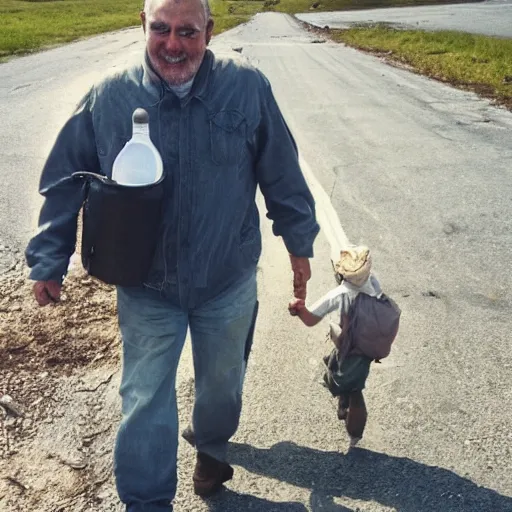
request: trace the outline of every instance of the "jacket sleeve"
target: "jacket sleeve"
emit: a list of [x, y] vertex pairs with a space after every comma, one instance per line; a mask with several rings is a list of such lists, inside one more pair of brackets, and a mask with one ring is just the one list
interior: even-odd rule
[[319, 227], [316, 221], [314, 199], [306, 183], [299, 164], [297, 147], [273, 95], [270, 86], [265, 78], [265, 89], [261, 106], [261, 116], [259, 125], [256, 130], [256, 177], [265, 201], [268, 213], [267, 217], [273, 221], [273, 234], [282, 237], [289, 253], [298, 257], [313, 257], [313, 243], [319, 231]]
[[57, 138], [43, 169], [40, 181], [39, 192], [45, 198], [39, 217], [39, 228], [37, 234], [31, 239], [25, 252], [27, 263], [31, 269], [30, 278], [34, 280], [53, 280], [61, 282], [66, 274], [70, 258], [75, 250], [77, 234], [77, 218], [85, 198], [85, 186], [82, 181], [71, 178], [72, 173], [79, 171], [99, 172], [100, 166], [98, 159], [91, 113], [92, 90], [82, 100], [73, 115], [64, 126]]

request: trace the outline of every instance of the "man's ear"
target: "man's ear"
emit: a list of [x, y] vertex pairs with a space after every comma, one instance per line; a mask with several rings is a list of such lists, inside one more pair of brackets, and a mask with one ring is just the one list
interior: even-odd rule
[[141, 11], [140, 14], [140, 18], [142, 26], [144, 33], [146, 33], [146, 13], [143, 11]]
[[206, 29], [206, 44], [208, 45], [210, 42], [212, 35], [214, 26], [214, 22], [213, 19], [210, 18], [208, 21]]

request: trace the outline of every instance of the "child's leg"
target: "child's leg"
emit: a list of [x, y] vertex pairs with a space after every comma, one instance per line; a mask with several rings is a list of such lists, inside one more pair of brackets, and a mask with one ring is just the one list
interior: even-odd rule
[[351, 438], [351, 446], [354, 446], [363, 436], [364, 431], [367, 419], [367, 411], [362, 391], [356, 391], [349, 394], [349, 407], [346, 420], [346, 428], [348, 433]]
[[344, 420], [346, 419], [349, 406], [349, 394], [343, 394], [339, 396], [338, 409], [337, 413], [339, 421], [340, 420]]

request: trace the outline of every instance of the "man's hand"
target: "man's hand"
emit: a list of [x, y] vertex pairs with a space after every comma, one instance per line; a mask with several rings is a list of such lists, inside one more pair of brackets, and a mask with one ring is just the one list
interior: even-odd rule
[[307, 282], [311, 277], [311, 271], [309, 259], [305, 257], [297, 257], [290, 254], [290, 258], [292, 269], [294, 276], [293, 282], [294, 292], [294, 297], [299, 298], [305, 300], [307, 293]]
[[34, 297], [40, 306], [45, 306], [51, 303], [59, 302], [61, 290], [61, 286], [58, 282], [54, 281], [38, 281], [34, 284], [33, 289]]
[[300, 312], [302, 310], [305, 308], [305, 303], [304, 299], [296, 298], [295, 298], [290, 301], [288, 308], [290, 315], [295, 316], [297, 316]]

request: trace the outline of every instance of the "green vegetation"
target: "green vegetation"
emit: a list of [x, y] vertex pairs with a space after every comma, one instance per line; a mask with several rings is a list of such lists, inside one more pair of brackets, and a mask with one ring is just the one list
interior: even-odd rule
[[[459, 0], [266, 0], [265, 10], [271, 10], [293, 14], [301, 12], [308, 12], [313, 10], [320, 11], [353, 10], [357, 10], [375, 8], [398, 7], [418, 5], [441, 4], [450, 4], [457, 3]], [[474, 1], [479, 0], [467, 0], [467, 2]]]
[[[144, 0], [1, 0], [0, 5], [0, 59], [13, 55], [26, 53], [50, 46], [67, 42], [91, 35], [136, 25], [139, 23], [138, 14]], [[215, 33], [219, 33], [249, 20], [251, 16], [258, 12], [269, 10], [292, 13], [310, 10], [311, 5], [319, 3], [315, 10], [321, 11], [417, 4], [440, 3], [447, 3], [448, 0], [259, 0], [210, 0], [212, 11], [215, 17], [216, 25]]]
[[[13, 55], [27, 53], [46, 47], [64, 43], [87, 36], [137, 25], [139, 24], [139, 12], [144, 0], [1, 0], [0, 7], [1, 28], [0, 33], [0, 59]], [[263, 1], [234, 1], [212, 0], [211, 5], [216, 21], [216, 33], [226, 30], [246, 21], [255, 13], [263, 10]]]
[[219, 34], [240, 24], [247, 22], [256, 13], [264, 11], [264, 0], [210, 0], [210, 5], [215, 22], [214, 34]]
[[[347, 30], [322, 31], [331, 38], [363, 50], [385, 54], [387, 59], [406, 64], [420, 73], [463, 87], [469, 88], [494, 99], [512, 108], [512, 40], [501, 39], [453, 32], [440, 32], [404, 31], [380, 25], [367, 27], [362, 26]], [[0, 60], [13, 55], [26, 53], [50, 46], [67, 42], [91, 35], [132, 26], [139, 25], [139, 11], [144, 0], [2, 0], [0, 4]], [[220, 33], [248, 20], [256, 13], [269, 10], [294, 14], [312, 10], [323, 11], [437, 3], [451, 3], [446, 0], [209, 0], [216, 23], [215, 33]]]
[[46, 46], [65, 43], [81, 37], [121, 28], [136, 24], [138, 19], [139, 0], [75, 0], [41, 1], [13, 0], [2, 0], [0, 7], [1, 28], [0, 33], [0, 58], [15, 54], [26, 53]]
[[383, 26], [353, 28], [349, 30], [330, 31], [330, 37], [335, 40], [363, 50], [385, 54], [386, 58], [408, 65], [421, 74], [477, 91], [481, 94], [495, 99], [499, 102], [512, 107], [512, 40], [454, 32], [403, 31]]

